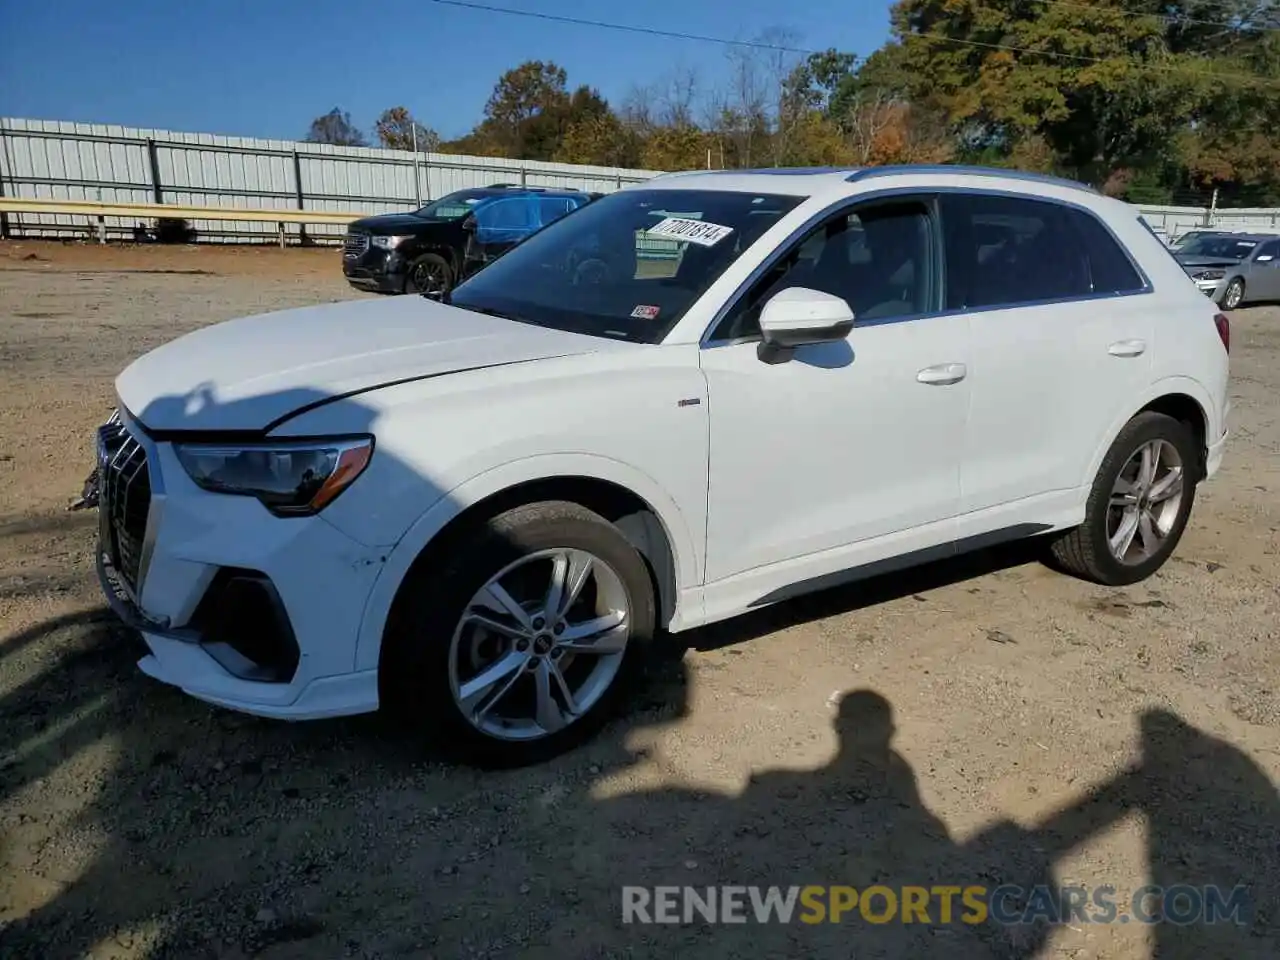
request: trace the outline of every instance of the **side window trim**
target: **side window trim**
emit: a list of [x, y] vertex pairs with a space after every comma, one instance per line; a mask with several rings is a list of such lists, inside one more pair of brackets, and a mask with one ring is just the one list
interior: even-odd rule
[[925, 208], [929, 221], [929, 273], [927, 294], [928, 302], [934, 309], [926, 312], [877, 320], [862, 321], [862, 326], [904, 322], [939, 313], [941, 309], [944, 271], [939, 214], [936, 192], [910, 188], [855, 195], [843, 198], [813, 215], [798, 227], [756, 267], [717, 311], [704, 332], [700, 347], [732, 345], [757, 342], [762, 338], [759, 333], [732, 338], [714, 335], [751, 292], [757, 283], [779, 263], [797, 251], [819, 227], [840, 216], [846, 217], [860, 209], [892, 203], [918, 203]]
[[[1115, 233], [1110, 224], [1083, 205], [1060, 198], [986, 187], [938, 187], [926, 190], [903, 187], [869, 192], [841, 198], [811, 216], [799, 226], [746, 277], [718, 309], [709, 322], [700, 341], [701, 348], [725, 346], [758, 341], [758, 336], [731, 339], [714, 337], [725, 319], [761, 277], [775, 266], [779, 259], [791, 253], [795, 244], [817, 226], [841, 210], [871, 201], [915, 198], [927, 203], [933, 198], [930, 206], [935, 257], [945, 258], [943, 225], [937, 210], [938, 199], [945, 194], [979, 195], [1018, 199], [1038, 200], [1080, 211], [1095, 219], [1120, 248], [1139, 277], [1143, 287], [1132, 292], [1093, 294], [1004, 305], [999, 307], [943, 310], [939, 299], [934, 299], [940, 308], [933, 312], [897, 318], [884, 322], [902, 322], [939, 316], [957, 315], [1040, 306], [1147, 295], [1154, 293], [1154, 287], [1147, 272], [1128, 247]], [[940, 291], [945, 291], [946, 276], [944, 270], [935, 273]], [[1159, 240], [1152, 227], [1144, 222], [1147, 231]], [[1164, 251], [1172, 258], [1172, 251]]]

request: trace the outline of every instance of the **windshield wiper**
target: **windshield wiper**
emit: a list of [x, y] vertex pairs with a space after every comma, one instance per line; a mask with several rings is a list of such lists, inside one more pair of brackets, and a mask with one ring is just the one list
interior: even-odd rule
[[514, 316], [492, 308], [468, 305], [464, 305], [452, 304], [451, 301], [443, 301], [451, 305], [458, 306], [462, 309], [473, 312], [506, 320], [520, 322], [520, 318]]

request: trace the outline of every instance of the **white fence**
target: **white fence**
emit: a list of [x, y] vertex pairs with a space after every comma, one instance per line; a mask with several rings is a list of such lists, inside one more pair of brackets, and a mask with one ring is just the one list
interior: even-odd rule
[[1273, 231], [1280, 232], [1280, 208], [1231, 208], [1211, 210], [1207, 208], [1138, 205], [1142, 215], [1155, 231], [1163, 237], [1173, 239], [1192, 229], [1211, 227], [1219, 229]]
[[[656, 171], [335, 146], [314, 143], [255, 139], [65, 122], [0, 118], [0, 195], [11, 197], [270, 209], [385, 212], [405, 211], [458, 189], [504, 182], [607, 192], [657, 176]], [[1143, 205], [1138, 207], [1156, 232], [1171, 239], [1197, 227], [1280, 230], [1280, 209], [1219, 209]], [[0, 214], [0, 234], [7, 236], [88, 236], [98, 225], [79, 215]], [[275, 239], [277, 226], [269, 222], [197, 221], [191, 224], [201, 240]], [[289, 227], [294, 240], [304, 231], [310, 239], [334, 242], [343, 230], [341, 224]], [[109, 217], [105, 225], [109, 235], [130, 236], [134, 223]]]
[[[296, 210], [366, 211], [371, 214], [409, 210], [457, 189], [503, 183], [609, 192], [656, 175], [653, 171], [337, 146], [315, 143], [254, 139], [80, 123], [0, 118], [0, 194], [9, 197]], [[0, 221], [0, 230], [11, 236], [87, 235], [98, 226], [82, 216], [9, 214]], [[197, 220], [191, 224], [200, 239], [223, 240], [276, 237], [276, 224]], [[341, 225], [306, 225], [309, 238], [336, 240], [343, 230]], [[135, 224], [110, 217], [105, 225], [112, 236], [130, 235]]]

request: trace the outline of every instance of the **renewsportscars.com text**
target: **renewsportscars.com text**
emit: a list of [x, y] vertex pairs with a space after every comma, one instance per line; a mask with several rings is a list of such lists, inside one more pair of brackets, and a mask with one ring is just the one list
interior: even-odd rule
[[798, 922], [812, 924], [848, 922], [922, 924], [983, 924], [989, 921], [1002, 925], [1042, 923], [1170, 923], [1178, 925], [1224, 923], [1247, 924], [1253, 916], [1246, 888], [1145, 885], [1122, 897], [1114, 886], [1023, 887], [1011, 885], [990, 888], [981, 885], [881, 886], [866, 887], [809, 885], [788, 887], [728, 886], [713, 887], [623, 886], [621, 904], [624, 924], [752, 923], [768, 924]]

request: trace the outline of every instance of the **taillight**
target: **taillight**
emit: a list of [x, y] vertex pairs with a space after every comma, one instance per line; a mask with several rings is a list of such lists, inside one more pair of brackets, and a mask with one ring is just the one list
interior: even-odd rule
[[1215, 324], [1220, 338], [1225, 350], [1230, 354], [1230, 324], [1227, 316], [1222, 313], [1217, 313], [1214, 318]]

